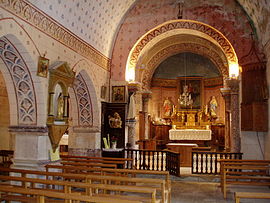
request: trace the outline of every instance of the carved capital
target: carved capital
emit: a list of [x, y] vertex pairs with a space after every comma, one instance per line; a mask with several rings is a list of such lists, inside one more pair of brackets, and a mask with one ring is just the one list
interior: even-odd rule
[[227, 79], [226, 82], [228, 86], [229, 89], [230, 87], [231, 94], [239, 94], [239, 86], [240, 80], [236, 79]]

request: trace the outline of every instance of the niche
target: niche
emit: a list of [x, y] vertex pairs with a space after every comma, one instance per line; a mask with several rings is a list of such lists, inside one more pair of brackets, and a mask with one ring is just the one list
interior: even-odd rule
[[61, 138], [69, 126], [68, 122], [69, 118], [69, 102], [68, 87], [72, 87], [75, 77], [75, 72], [72, 71], [66, 62], [59, 62], [49, 68], [49, 72], [50, 76], [49, 76], [48, 99], [48, 109], [47, 126], [49, 131], [49, 135], [52, 146], [53, 151], [55, 151], [59, 144]]

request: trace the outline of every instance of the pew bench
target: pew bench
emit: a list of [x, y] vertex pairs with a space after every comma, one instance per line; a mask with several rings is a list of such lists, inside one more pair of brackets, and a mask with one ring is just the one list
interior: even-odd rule
[[[48, 201], [47, 197], [48, 198], [55, 198], [65, 200], [72, 200], [81, 202], [93, 202], [114, 203], [141, 203], [141, 201], [135, 200], [128, 200], [118, 199], [117, 197], [113, 198], [109, 197], [89, 196], [78, 194], [67, 194], [59, 192], [46, 191], [42, 190], [35, 189], [23, 188], [11, 186], [4, 186], [0, 185], [0, 198], [4, 200], [6, 196], [9, 200], [13, 201], [32, 202], [44, 203]], [[25, 195], [32, 195], [28, 197], [23, 196], [19, 196], [18, 194]], [[53, 199], [48, 202], [58, 202], [57, 200]], [[10, 195], [10, 193], [17, 194], [15, 195]], [[14, 199], [11, 198], [13, 197]], [[62, 201], [65, 202], [67, 201]]]
[[244, 185], [265, 186], [270, 186], [270, 181], [269, 172], [270, 166], [269, 164], [270, 162], [266, 160], [258, 160], [258, 162], [255, 161], [257, 160], [220, 160], [221, 166], [221, 189], [223, 193], [224, 198], [226, 199], [227, 195], [227, 186], [231, 184], [238, 185]]
[[[100, 181], [100, 183], [115, 184], [134, 184], [138, 185], [145, 186], [157, 189], [158, 192], [161, 193], [162, 202], [170, 202], [170, 196], [171, 192], [170, 183], [170, 179], [169, 181], [161, 179], [153, 178], [144, 178], [146, 177], [141, 178], [121, 176], [110, 173], [111, 177], [104, 174], [102, 176], [101, 173], [96, 174], [82, 173], [76, 174], [78, 173], [55, 172], [36, 171], [20, 169], [14, 169], [0, 168], [0, 171], [16, 173], [19, 177], [28, 177], [39, 176], [39, 178], [55, 180], [55, 179], [59, 180], [68, 180], [86, 182], [92, 183], [94, 181]], [[71, 167], [63, 166], [52, 165], [53, 168], [61, 169], [62, 168], [69, 168]], [[99, 169], [85, 167], [85, 170], [92, 172]], [[164, 175], [169, 179], [168, 173], [160, 173]], [[78, 169], [73, 166], [70, 168], [74, 169], [72, 168]], [[139, 172], [138, 169], [134, 171]], [[124, 169], [120, 169], [121, 172]], [[149, 172], [152, 174], [155, 172]], [[131, 170], [126, 170], [129, 172]]]
[[71, 162], [61, 161], [61, 164], [65, 166], [67, 165], [76, 166], [80, 166], [93, 167], [98, 168], [96, 167], [105, 168], [117, 168], [117, 164], [111, 164], [95, 163], [91, 163], [75, 162]]
[[[115, 184], [112, 186], [119, 184], [124, 184], [124, 186], [129, 185], [134, 185], [140, 188], [144, 188], [145, 187], [155, 189], [159, 192], [163, 202], [170, 202], [170, 188], [165, 188], [165, 182], [164, 180], [148, 178], [134, 178], [118, 176], [105, 176], [95, 175], [77, 174], [73, 174], [54, 172], [34, 171], [30, 170], [16, 169], [0, 168], [0, 171], [10, 172], [14, 173], [18, 176], [16, 177], [13, 176], [11, 177], [8, 176], [1, 179], [8, 180], [21, 180], [30, 182], [34, 182], [34, 184], [40, 183], [47, 184], [47, 188], [52, 190], [52, 185], [60, 185], [63, 183], [59, 182], [55, 182], [43, 179], [50, 178], [54, 179], [57, 177], [62, 179], [60, 180], [77, 180], [89, 183], [96, 183], [97, 180], [99, 180], [99, 184]], [[38, 176], [38, 178], [44, 178], [40, 180], [34, 179], [23, 179], [26, 177], [33, 177], [33, 175]], [[66, 183], [67, 186], [71, 184]], [[62, 189], [67, 191], [68, 189]], [[71, 185], [73, 185], [73, 181]]]
[[[11, 181], [11, 183], [16, 185], [10, 185], [12, 186], [22, 188], [27, 188], [41, 190], [45, 191], [62, 192], [66, 194], [80, 193], [81, 194], [101, 197], [99, 196], [108, 197], [129, 200], [139, 200], [143, 202], [147, 202], [158, 203], [162, 201], [156, 198], [156, 189], [147, 187], [142, 187], [130, 185], [118, 185], [100, 184], [84, 183], [78, 182], [60, 181], [41, 179], [33, 178], [29, 178], [10, 176], [0, 176], [0, 180], [5, 181]], [[124, 194], [120, 194], [121, 192], [125, 192], [129, 194], [129, 195]], [[145, 197], [141, 195], [151, 195]]]
[[85, 159], [71, 158], [67, 158], [63, 157], [62, 159], [61, 157], [61, 163], [69, 162], [82, 163], [93, 163], [110, 164], [116, 164], [122, 168], [126, 167], [125, 166], [125, 162], [127, 161], [117, 160], [108, 160], [92, 159]]
[[240, 203], [240, 199], [270, 199], [270, 193], [263, 193], [247, 192], [235, 192], [235, 203]]

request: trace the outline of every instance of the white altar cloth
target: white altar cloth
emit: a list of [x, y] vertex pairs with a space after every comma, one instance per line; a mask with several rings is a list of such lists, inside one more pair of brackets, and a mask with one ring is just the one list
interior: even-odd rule
[[170, 130], [169, 131], [169, 139], [172, 140], [211, 140], [211, 130], [197, 129], [172, 129]]

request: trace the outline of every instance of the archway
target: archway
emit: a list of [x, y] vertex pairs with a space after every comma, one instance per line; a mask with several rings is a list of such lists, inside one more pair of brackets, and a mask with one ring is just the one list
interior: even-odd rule
[[94, 85], [93, 80], [94, 74], [89, 74], [88, 69], [89, 65], [86, 61], [82, 60], [77, 63], [73, 68], [76, 72], [76, 76], [75, 81], [73, 87], [69, 92], [70, 96], [71, 108], [70, 110], [72, 119], [70, 123], [69, 132], [68, 146], [69, 154], [78, 155], [88, 155], [93, 156], [100, 155], [100, 103], [98, 97], [97, 98], [98, 93]]
[[[133, 47], [130, 53], [127, 61], [126, 72], [126, 81], [139, 81], [141, 78], [135, 78], [135, 69], [139, 67], [138, 62], [144, 53], [149, 52], [153, 46], [162, 40], [171, 36], [186, 34], [191, 36], [195, 36], [200, 37], [207, 40], [216, 46], [220, 48], [226, 57], [227, 61], [227, 67], [231, 66], [234, 67], [233, 63], [234, 64], [238, 64], [238, 60], [234, 50], [230, 43], [224, 35], [214, 28], [206, 24], [197, 21], [187, 20], [173, 20], [164, 23], [147, 32], [146, 34], [141, 37]], [[238, 72], [238, 66], [236, 70]]]
[[[151, 30], [141, 37], [133, 47], [129, 55], [126, 67], [126, 80], [132, 84], [134, 82], [138, 82], [141, 84], [142, 96], [140, 106], [137, 106], [137, 109], [143, 109], [144, 115], [148, 114], [149, 99], [151, 96], [151, 82], [154, 73], [159, 64], [167, 58], [178, 53], [190, 52], [198, 54], [206, 57], [215, 64], [221, 74], [221, 83], [216, 85], [217, 88], [216, 93], [222, 100], [224, 110], [226, 105], [225, 105], [219, 88], [224, 87], [229, 87], [237, 97], [233, 98], [235, 102], [231, 104], [230, 109], [234, 109], [231, 116], [232, 120], [229, 120], [230, 116], [226, 116], [223, 123], [230, 124], [225, 126], [230, 126], [234, 125], [237, 130], [233, 131], [226, 130], [228, 139], [229, 135], [234, 138], [233, 145], [233, 151], [239, 151], [240, 141], [239, 114], [239, 107], [237, 103], [239, 99], [238, 92], [239, 81], [231, 81], [231, 76], [237, 77], [239, 72], [238, 61], [235, 51], [228, 39], [224, 35], [214, 28], [210, 26], [200, 22], [188, 20], [172, 20], [158, 26]], [[140, 125], [147, 125], [147, 118], [144, 118], [144, 122], [140, 123]], [[148, 138], [149, 136], [147, 132], [145, 132], [145, 136], [139, 136], [142, 137]], [[177, 87], [177, 91], [179, 91], [179, 87]], [[228, 112], [228, 107], [225, 111]]]

